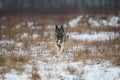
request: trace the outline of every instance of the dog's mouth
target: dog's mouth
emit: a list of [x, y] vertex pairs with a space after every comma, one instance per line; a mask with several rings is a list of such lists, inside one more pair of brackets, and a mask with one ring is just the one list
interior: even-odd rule
[[56, 36], [56, 40], [57, 44], [63, 43], [62, 42], [62, 37]]
[[61, 47], [61, 40], [57, 40], [56, 44], [60, 49]]
[[63, 40], [57, 40], [57, 44], [60, 44], [62, 41]]
[[60, 44], [61, 40], [58, 40], [58, 44]]

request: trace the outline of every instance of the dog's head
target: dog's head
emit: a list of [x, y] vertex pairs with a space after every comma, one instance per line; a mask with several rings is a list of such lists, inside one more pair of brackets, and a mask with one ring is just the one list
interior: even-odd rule
[[56, 25], [55, 34], [57, 40], [57, 44], [60, 44], [62, 42], [64, 33], [64, 29], [62, 25], [59, 27]]

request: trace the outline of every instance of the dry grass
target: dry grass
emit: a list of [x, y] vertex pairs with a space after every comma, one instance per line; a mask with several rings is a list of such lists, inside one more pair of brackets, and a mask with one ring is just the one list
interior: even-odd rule
[[[101, 41], [87, 42], [82, 42], [81, 44], [87, 47], [84, 49], [79, 50], [76, 54], [75, 52], [76, 55], [74, 59], [74, 61], [76, 61], [83, 60], [84, 62], [88, 60], [98, 61], [107, 60], [112, 61], [114, 65], [120, 66], [120, 38], [116, 38], [118, 39], [115, 39], [107, 41]], [[95, 48], [95, 50], [91, 50], [90, 48]]]
[[[112, 27], [108, 26], [94, 27], [90, 27], [90, 25], [86, 25], [86, 26], [82, 24], [79, 25], [79, 24], [75, 27], [71, 28], [67, 28], [67, 31], [72, 32], [77, 32], [81, 33], [86, 32], [99, 32], [103, 31], [108, 32], [115, 32], [115, 33], [120, 31], [120, 27]], [[86, 24], [87, 24], [87, 23], [86, 22]]]
[[23, 67], [27, 62], [28, 64], [29, 59], [30, 61], [30, 56], [29, 55], [25, 55], [11, 54], [2, 54], [4, 55], [0, 55], [0, 67], [2, 67], [1, 72], [0, 70], [1, 74], [6, 74], [4, 73], [10, 72], [11, 69], [15, 69], [16, 71], [20, 72], [20, 73], [24, 71], [24, 67]]
[[73, 67], [69, 66], [68, 66], [66, 70], [71, 74], [74, 75], [77, 71], [77, 69], [72, 66]]
[[38, 73], [38, 69], [35, 67], [33, 67], [32, 71], [32, 75], [31, 79], [34, 80], [41, 80], [41, 78]]
[[30, 22], [34, 22], [39, 24], [37, 25], [41, 25], [44, 26], [48, 24], [52, 25], [61, 24], [67, 23], [68, 21], [78, 15], [42, 15], [36, 16], [38, 15], [34, 16], [1, 16], [0, 19], [0, 25], [3, 25], [12, 27], [19, 24], [24, 23], [29, 21]]
[[[119, 64], [120, 60], [120, 37], [117, 37], [117, 38], [104, 41], [94, 41], [88, 42], [90, 41], [86, 42], [88, 41], [82, 41], [79, 43], [77, 44], [86, 46], [86, 48], [85, 49], [81, 49], [77, 52], [75, 54], [76, 56], [74, 57], [74, 61], [79, 61], [81, 60], [85, 62], [88, 60], [98, 61], [107, 60], [114, 62], [112, 63], [118, 66], [120, 66], [120, 62]], [[90, 27], [89, 23], [88, 25], [84, 26], [86, 25], [77, 25], [77, 26], [73, 28], [69, 28], [69, 31], [73, 32], [77, 32], [76, 31], [80, 33], [85, 32], [89, 32], [89, 33], [93, 31], [98, 32], [104, 31], [107, 32], [112, 32], [116, 33], [116, 32], [120, 33], [119, 30], [120, 32], [120, 27], [112, 27], [108, 26], [94, 27]], [[89, 48], [95, 48], [95, 51], [93, 51]], [[99, 54], [101, 55], [98, 55]]]

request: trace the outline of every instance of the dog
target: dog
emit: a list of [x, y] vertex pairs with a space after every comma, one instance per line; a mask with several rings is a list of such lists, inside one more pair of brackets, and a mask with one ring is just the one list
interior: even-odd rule
[[56, 50], [56, 54], [59, 55], [63, 53], [64, 52], [65, 44], [68, 38], [68, 35], [65, 34], [64, 29], [62, 25], [58, 27], [56, 24], [55, 32], [55, 36], [56, 40], [55, 44]]

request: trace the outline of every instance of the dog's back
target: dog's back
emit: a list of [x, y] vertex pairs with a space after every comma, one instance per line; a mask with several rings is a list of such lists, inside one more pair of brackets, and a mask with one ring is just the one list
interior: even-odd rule
[[63, 36], [63, 41], [64, 43], [68, 40], [69, 36], [68, 35], [67, 36], [65, 32]]

